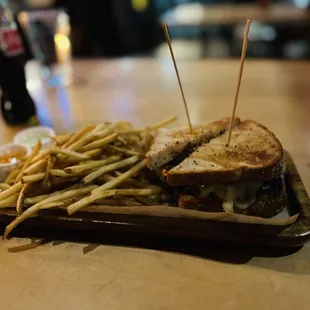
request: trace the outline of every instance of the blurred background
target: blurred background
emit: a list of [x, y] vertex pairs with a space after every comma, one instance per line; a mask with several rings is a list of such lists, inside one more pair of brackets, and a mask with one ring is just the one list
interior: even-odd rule
[[[145, 59], [165, 59], [169, 61], [158, 61], [167, 71], [166, 75], [175, 78], [169, 52], [161, 25], [164, 20], [168, 24], [174, 52], [177, 60], [184, 63], [192, 61], [189, 65], [198, 65], [201, 59], [220, 59], [218, 63], [227, 58], [240, 58], [245, 22], [248, 18], [253, 20], [250, 31], [247, 53], [247, 59], [278, 59], [277, 63], [284, 63], [284, 60], [298, 61], [310, 59], [310, 0], [104, 0], [0, 0], [0, 7], [4, 8], [8, 5], [9, 9], [0, 11], [2, 17], [1, 28], [16, 31], [16, 21], [26, 52], [20, 55], [6, 56], [2, 53], [2, 91], [1, 104], [2, 114], [8, 124], [26, 123], [20, 119], [33, 120], [52, 127], [61, 126], [57, 131], [64, 132], [90, 121], [94, 123], [102, 121], [102, 115], [95, 111], [101, 109], [104, 105], [98, 97], [104, 97], [104, 89], [111, 89], [109, 101], [115, 102], [115, 109], [110, 109], [108, 115], [113, 118], [127, 115], [128, 109], [132, 109], [135, 104], [132, 93], [136, 88], [148, 86], [148, 91], [154, 87], [149, 80], [143, 84], [145, 74], [130, 83], [132, 59], [138, 59], [142, 65]], [[294, 94], [302, 95], [302, 82], [295, 77], [303, 76], [299, 69], [289, 71], [275, 68], [273, 78], [278, 80], [282, 77]], [[112, 87], [113, 83], [120, 85], [124, 91], [125, 99]], [[124, 82], [120, 77], [110, 74], [118, 71], [123, 73]], [[11, 45], [16, 49], [16, 42], [8, 36]], [[186, 87], [194, 94], [196, 90], [192, 85]], [[204, 75], [214, 76], [212, 69]], [[30, 108], [26, 109], [25, 97]], [[89, 110], [90, 101], [94, 102]], [[263, 67], [257, 64], [258, 70]], [[294, 80], [287, 79], [292, 75]], [[269, 66], [274, 69], [274, 63]], [[5, 14], [9, 17], [5, 21]], [[141, 93], [136, 97], [141, 98]]]
[[34, 55], [44, 64], [48, 65], [57, 61], [65, 63], [72, 53], [73, 57], [101, 58], [106, 57], [110, 58], [124, 56], [169, 57], [169, 52], [165, 46], [163, 33], [160, 25], [162, 21], [166, 21], [169, 27], [176, 56], [183, 59], [190, 59], [239, 57], [245, 19], [249, 18], [253, 19], [249, 36], [248, 57], [256, 58], [297, 59], [308, 59], [310, 55], [310, 0], [258, 0], [254, 1], [228, 0], [103, 0], [10, 0], [9, 4], [24, 31], [26, 39], [29, 43], [29, 56]]

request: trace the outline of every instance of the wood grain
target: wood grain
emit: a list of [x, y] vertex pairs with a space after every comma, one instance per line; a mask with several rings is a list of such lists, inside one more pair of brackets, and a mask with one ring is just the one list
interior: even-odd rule
[[[114, 243], [105, 239], [106, 245], [68, 242], [43, 242], [34, 240], [14, 238], [8, 241], [0, 240], [0, 271], [3, 284], [0, 294], [0, 308], [42, 310], [65, 309], [125, 309], [166, 309], [219, 309], [241, 310], [280, 309], [307, 309], [309, 302], [310, 264], [310, 243], [298, 251], [266, 250], [255, 248], [211, 246], [186, 240], [176, 241], [153, 241], [149, 238], [136, 238], [130, 242], [124, 235]], [[155, 123], [171, 115], [180, 116], [179, 124], [187, 124], [184, 112], [180, 108], [180, 96], [171, 63], [146, 59], [140, 60], [123, 59], [118, 61], [76, 61], [73, 65], [74, 84], [68, 89], [37, 89], [33, 92], [46, 119], [50, 119], [58, 131], [69, 131], [88, 123], [98, 123], [105, 119], [111, 120], [128, 119], [138, 126]], [[243, 118], [251, 118], [264, 124], [272, 130], [291, 154], [307, 190], [310, 190], [310, 169], [308, 165], [310, 156], [310, 97], [309, 76], [310, 62], [246, 61], [237, 113]], [[190, 112], [194, 123], [206, 122], [229, 114], [233, 97], [239, 61], [217, 61], [177, 62], [190, 106]], [[17, 130], [9, 128], [0, 123], [0, 143], [8, 142]], [[147, 249], [135, 248], [141, 244]], [[124, 246], [118, 246], [121, 240]]]
[[[168, 116], [175, 115], [179, 117], [178, 124], [186, 124], [186, 117], [179, 104], [182, 104], [173, 67], [170, 61], [157, 61], [146, 59], [133, 60], [129, 59], [125, 59], [118, 61], [76, 61], [73, 65], [73, 72], [74, 84], [69, 88], [44, 89], [38, 88], [32, 92], [45, 119], [50, 120], [58, 132], [70, 131], [89, 123], [98, 123], [104, 120], [112, 120], [127, 119], [137, 126], [141, 126], [160, 121]], [[307, 73], [310, 69], [310, 63], [306, 62], [246, 61], [239, 98], [238, 115], [244, 119], [251, 118], [269, 127], [281, 141], [283, 145], [292, 155], [297, 154], [305, 155], [310, 154], [310, 107], [309, 103], [310, 91]], [[235, 83], [238, 73], [239, 61], [205, 61], [179, 62], [179, 71], [183, 78], [183, 86], [191, 103], [189, 107], [192, 123], [200, 123], [229, 116], [235, 89]], [[1, 122], [0, 131], [0, 143], [8, 142], [19, 129], [7, 127]]]

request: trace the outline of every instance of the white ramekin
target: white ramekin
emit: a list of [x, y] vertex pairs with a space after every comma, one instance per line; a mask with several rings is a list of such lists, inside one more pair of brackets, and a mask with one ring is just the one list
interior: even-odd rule
[[[56, 135], [54, 130], [48, 127], [40, 126], [35, 126], [37, 127], [32, 127], [24, 130], [15, 135], [13, 142], [16, 144], [20, 144], [25, 145], [32, 148], [36, 143], [38, 139], [40, 139], [42, 144], [42, 148], [46, 148], [51, 145], [52, 139], [48, 139], [49, 137], [51, 138], [56, 136], [54, 135]], [[46, 142], [45, 136], [48, 140]], [[44, 137], [43, 139], [41, 138]]]
[[[26, 156], [28, 156], [30, 154], [31, 150], [31, 148], [25, 145], [23, 145], [14, 143], [12, 144], [6, 144], [2, 146], [0, 146], [0, 156], [1, 156], [12, 151], [23, 150], [26, 152]], [[17, 163], [0, 163], [0, 183], [4, 182], [8, 176], [16, 166], [17, 165], [19, 161], [15, 162]]]

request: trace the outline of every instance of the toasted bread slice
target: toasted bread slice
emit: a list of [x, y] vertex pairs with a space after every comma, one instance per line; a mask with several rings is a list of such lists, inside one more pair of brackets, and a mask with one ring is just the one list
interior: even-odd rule
[[[166, 128], [159, 130], [150, 149], [146, 155], [148, 167], [153, 170], [162, 166], [168, 163], [174, 159], [188, 147], [196, 147], [220, 135], [229, 129], [230, 118], [225, 118], [208, 124], [196, 126], [193, 127], [193, 134], [188, 127], [166, 129]], [[240, 119], [235, 117], [233, 124], [234, 126], [240, 123]]]
[[275, 136], [268, 129], [253, 121], [247, 120], [232, 129], [231, 144], [226, 146], [228, 132], [213, 139], [208, 143], [201, 146], [178, 165], [167, 172], [167, 182], [171, 185], [180, 185], [203, 184], [209, 185], [221, 182], [229, 182], [239, 180], [263, 180], [276, 178], [281, 175], [284, 168], [283, 151], [281, 144]]

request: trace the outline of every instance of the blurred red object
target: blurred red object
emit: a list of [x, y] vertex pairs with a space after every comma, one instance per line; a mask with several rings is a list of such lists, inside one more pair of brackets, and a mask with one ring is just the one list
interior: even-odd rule
[[267, 8], [270, 3], [270, 1], [268, 0], [256, 0], [257, 4], [258, 4], [262, 7]]

